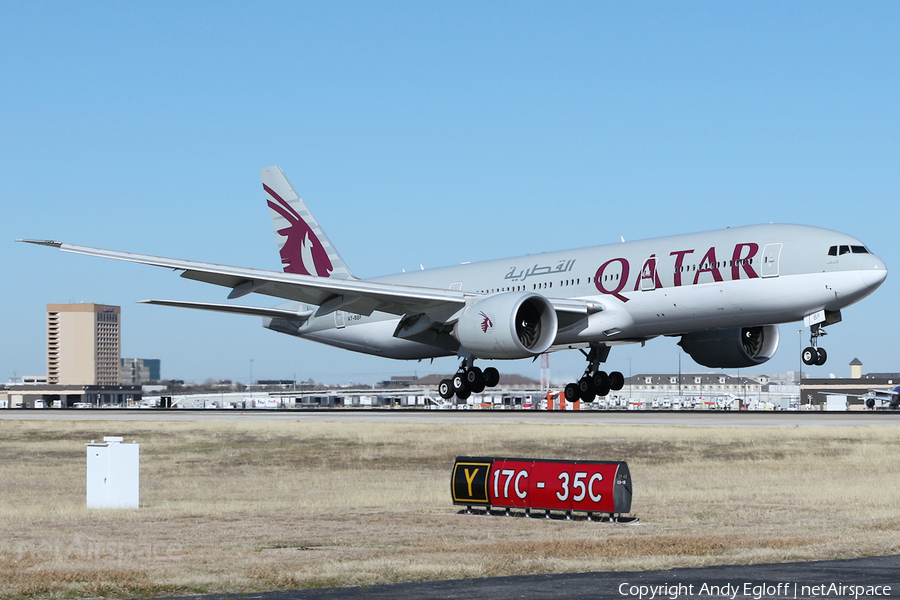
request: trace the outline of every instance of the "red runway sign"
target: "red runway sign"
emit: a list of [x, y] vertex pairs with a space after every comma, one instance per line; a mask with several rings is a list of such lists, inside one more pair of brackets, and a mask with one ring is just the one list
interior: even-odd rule
[[453, 468], [451, 490], [454, 504], [473, 506], [478, 505], [490, 507], [614, 513], [621, 514], [630, 512], [632, 491], [630, 474], [626, 463], [622, 461], [574, 461], [481, 457], [458, 457]]

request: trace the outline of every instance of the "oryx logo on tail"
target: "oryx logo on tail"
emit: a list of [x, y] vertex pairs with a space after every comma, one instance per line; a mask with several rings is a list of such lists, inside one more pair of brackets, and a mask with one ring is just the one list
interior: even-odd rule
[[270, 208], [287, 220], [290, 226], [277, 231], [278, 234], [287, 238], [280, 249], [284, 272], [325, 277], [329, 277], [333, 269], [333, 265], [319, 239], [310, 227], [296, 211], [283, 199], [267, 185], [263, 184], [264, 189], [270, 197], [267, 201]]

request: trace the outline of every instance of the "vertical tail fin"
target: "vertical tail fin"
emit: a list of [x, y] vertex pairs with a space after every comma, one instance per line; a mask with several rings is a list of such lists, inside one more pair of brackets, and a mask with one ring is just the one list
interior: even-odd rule
[[339, 254], [304, 203], [278, 166], [260, 169], [263, 186], [273, 222], [284, 272], [342, 279], [355, 279]]

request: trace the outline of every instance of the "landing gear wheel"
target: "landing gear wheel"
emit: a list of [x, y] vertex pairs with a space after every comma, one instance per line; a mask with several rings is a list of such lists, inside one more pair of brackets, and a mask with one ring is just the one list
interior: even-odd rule
[[596, 397], [596, 393], [591, 378], [584, 376], [578, 383], [578, 396], [582, 401], [589, 402], [593, 401]]
[[570, 383], [565, 386], [564, 395], [567, 402], [576, 402], [579, 398], [579, 389], [578, 384], [574, 383]]
[[608, 395], [610, 391], [610, 379], [604, 371], [598, 371], [591, 377], [594, 388], [594, 391], [597, 396], [603, 397]]
[[624, 376], [621, 372], [613, 371], [609, 376], [610, 384], [610, 389], [616, 391], [621, 390], [624, 386], [625, 381]]
[[481, 369], [477, 367], [471, 367], [465, 371], [464, 376], [463, 374], [466, 383], [466, 387], [473, 393], [481, 393], [485, 387], [485, 380]]
[[816, 348], [810, 346], [804, 349], [801, 356], [803, 363], [809, 366], [815, 365], [818, 359], [818, 352]]
[[466, 387], [466, 381], [463, 373], [457, 373], [452, 379], [452, 383], [454, 390], [458, 392]]
[[817, 348], [817, 357], [815, 361], [815, 365], [820, 366], [824, 365], [827, 360], [827, 355], [826, 351], [822, 348]]
[[446, 400], [449, 400], [454, 394], [453, 382], [449, 379], [444, 379], [439, 383], [438, 388], [438, 392], [441, 397]]
[[467, 389], [463, 388], [464, 389], [457, 390], [456, 393], [456, 397], [460, 400], [465, 400], [469, 398], [471, 394], [471, 391]]
[[483, 374], [486, 387], [494, 387], [498, 385], [500, 376], [499, 371], [493, 367], [489, 367], [483, 370]]

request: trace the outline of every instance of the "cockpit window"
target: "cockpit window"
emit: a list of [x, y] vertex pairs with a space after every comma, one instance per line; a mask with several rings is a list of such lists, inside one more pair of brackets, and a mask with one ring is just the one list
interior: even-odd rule
[[864, 246], [853, 245], [855, 246], [840, 245], [842, 246], [831, 246], [828, 251], [828, 256], [835, 256], [847, 254], [852, 252], [854, 254], [870, 254], [870, 251]]

